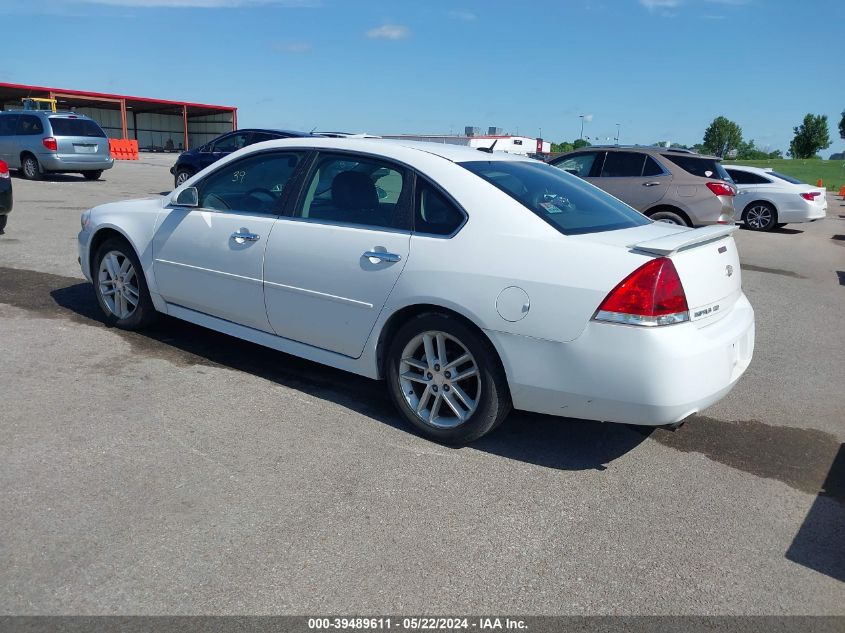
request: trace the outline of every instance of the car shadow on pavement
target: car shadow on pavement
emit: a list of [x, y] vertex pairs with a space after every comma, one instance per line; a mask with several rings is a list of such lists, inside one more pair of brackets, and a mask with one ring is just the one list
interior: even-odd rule
[[[209, 364], [249, 373], [321, 399], [325, 399], [409, 433], [415, 432], [397, 414], [383, 383], [325, 366], [169, 317], [164, 317], [158, 324], [142, 332], [115, 331], [132, 345], [134, 351], [145, 356], [165, 359], [179, 365]], [[635, 429], [619, 424], [607, 424], [514, 411], [499, 429], [472, 444], [469, 448], [545, 467], [566, 470], [605, 469], [605, 465], [632, 450], [647, 438], [652, 429]], [[106, 324], [89, 283], [80, 283], [49, 291], [49, 295], [57, 308], [81, 322]], [[44, 274], [22, 271], [34, 276]]]
[[786, 554], [787, 559], [841, 581], [845, 582], [845, 502], [845, 444], [841, 444], [821, 491], [817, 496], [805, 519]]

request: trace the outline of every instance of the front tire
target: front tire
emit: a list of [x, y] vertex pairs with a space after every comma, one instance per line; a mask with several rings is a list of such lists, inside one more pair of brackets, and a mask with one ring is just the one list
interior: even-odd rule
[[28, 180], [41, 180], [43, 176], [39, 162], [32, 154], [27, 154], [21, 158], [21, 172], [24, 178]]
[[773, 230], [777, 225], [777, 213], [774, 207], [768, 203], [764, 202], [755, 202], [748, 205], [745, 209], [742, 217], [745, 227], [754, 231], [765, 232]]
[[175, 187], [178, 188], [194, 175], [192, 171], [188, 170], [180, 170], [176, 172], [175, 181]]
[[103, 170], [95, 170], [93, 171], [88, 171], [82, 172], [83, 177], [87, 180], [92, 181], [96, 181], [102, 176]]
[[156, 319], [156, 312], [151, 299], [141, 265], [133, 249], [124, 239], [108, 238], [97, 249], [92, 270], [95, 294], [108, 324], [127, 330], [141, 330]]
[[427, 438], [450, 445], [467, 444], [491, 431], [503, 421], [511, 409], [511, 400], [503, 369], [494, 348], [480, 333], [458, 319], [437, 313], [427, 313], [412, 319], [399, 328], [390, 343], [387, 356], [387, 378], [389, 391], [395, 404], [404, 417]]

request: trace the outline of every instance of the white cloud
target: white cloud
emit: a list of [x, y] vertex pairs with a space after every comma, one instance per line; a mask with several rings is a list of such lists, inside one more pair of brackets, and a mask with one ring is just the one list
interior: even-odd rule
[[409, 28], [402, 25], [386, 24], [372, 29], [371, 29], [366, 32], [366, 36], [370, 38], [380, 39], [399, 40], [408, 38], [412, 34]]
[[453, 19], [467, 21], [474, 21], [478, 18], [476, 14], [470, 11], [464, 10], [454, 10], [449, 12], [449, 17]]
[[322, 6], [322, 0], [75, 0], [81, 3], [128, 7], [155, 8], [236, 8], [250, 6], [273, 6], [295, 8], [314, 8]]

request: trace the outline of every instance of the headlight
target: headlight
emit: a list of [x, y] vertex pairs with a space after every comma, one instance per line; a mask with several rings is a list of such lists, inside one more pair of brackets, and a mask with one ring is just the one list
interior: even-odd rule
[[82, 229], [85, 230], [89, 227], [90, 221], [91, 211], [90, 209], [83, 212], [80, 219]]

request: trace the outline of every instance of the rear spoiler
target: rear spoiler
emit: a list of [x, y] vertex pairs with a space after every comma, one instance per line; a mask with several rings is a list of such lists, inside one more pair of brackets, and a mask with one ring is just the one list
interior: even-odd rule
[[629, 245], [631, 249], [665, 256], [692, 246], [718, 240], [731, 234], [739, 228], [735, 225], [716, 225], [695, 229], [691, 229], [674, 234]]

